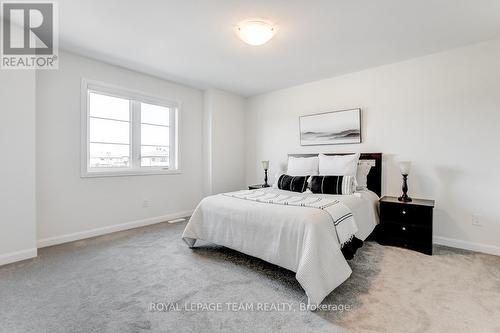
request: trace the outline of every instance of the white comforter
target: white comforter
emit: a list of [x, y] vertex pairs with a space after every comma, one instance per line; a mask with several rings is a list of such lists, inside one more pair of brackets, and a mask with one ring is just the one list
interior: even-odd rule
[[[352, 271], [342, 254], [336, 232], [329, 213], [318, 208], [272, 204], [252, 201], [221, 195], [213, 195], [202, 200], [193, 214], [185, 229], [182, 237], [191, 248], [198, 239], [218, 244], [264, 260], [295, 272], [298, 281], [307, 294], [309, 306], [318, 305], [327, 295], [349, 277]], [[378, 221], [376, 206], [378, 198], [372, 191], [362, 191], [349, 196], [333, 196], [350, 209], [358, 226], [357, 237], [363, 240], [370, 234]], [[265, 191], [287, 194], [294, 193], [270, 188]], [[311, 193], [310, 196], [326, 196]]]

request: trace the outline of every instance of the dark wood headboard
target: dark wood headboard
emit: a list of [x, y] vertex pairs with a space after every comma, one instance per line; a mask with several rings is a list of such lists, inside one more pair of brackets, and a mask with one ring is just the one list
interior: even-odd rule
[[[375, 165], [371, 169], [368, 175], [367, 180], [367, 188], [374, 192], [380, 197], [382, 188], [382, 153], [360, 153], [360, 160], [375, 160]], [[311, 157], [319, 155], [317, 154], [288, 154], [288, 156], [297, 157]], [[325, 153], [324, 155], [332, 156], [337, 155], [348, 155], [354, 153]]]

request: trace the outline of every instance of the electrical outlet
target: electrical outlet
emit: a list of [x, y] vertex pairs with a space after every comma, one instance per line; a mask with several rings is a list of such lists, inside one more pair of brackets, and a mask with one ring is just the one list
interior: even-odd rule
[[472, 215], [472, 225], [477, 226], [482, 226], [481, 216], [476, 213], [475, 213], [473, 214]]
[[148, 200], [143, 200], [142, 207], [145, 208], [149, 208], [150, 206], [150, 201]]

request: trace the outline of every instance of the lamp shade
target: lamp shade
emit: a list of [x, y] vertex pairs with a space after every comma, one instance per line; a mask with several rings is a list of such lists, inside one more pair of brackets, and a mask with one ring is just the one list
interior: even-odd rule
[[262, 161], [262, 165], [264, 170], [268, 170], [269, 168], [269, 161]]
[[410, 171], [411, 167], [411, 162], [409, 161], [403, 161], [399, 163], [400, 170], [402, 175], [408, 175]]

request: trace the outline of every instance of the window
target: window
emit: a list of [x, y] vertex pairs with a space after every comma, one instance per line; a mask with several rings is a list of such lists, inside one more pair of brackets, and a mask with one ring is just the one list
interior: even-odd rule
[[121, 98], [100, 94], [89, 90], [88, 97], [89, 105], [88, 109], [89, 113], [89, 168], [125, 168], [130, 166], [130, 115], [129, 100]]
[[174, 173], [179, 172], [178, 165], [177, 139], [178, 133], [178, 103], [151, 97], [103, 84], [82, 80], [82, 177], [154, 174]]

